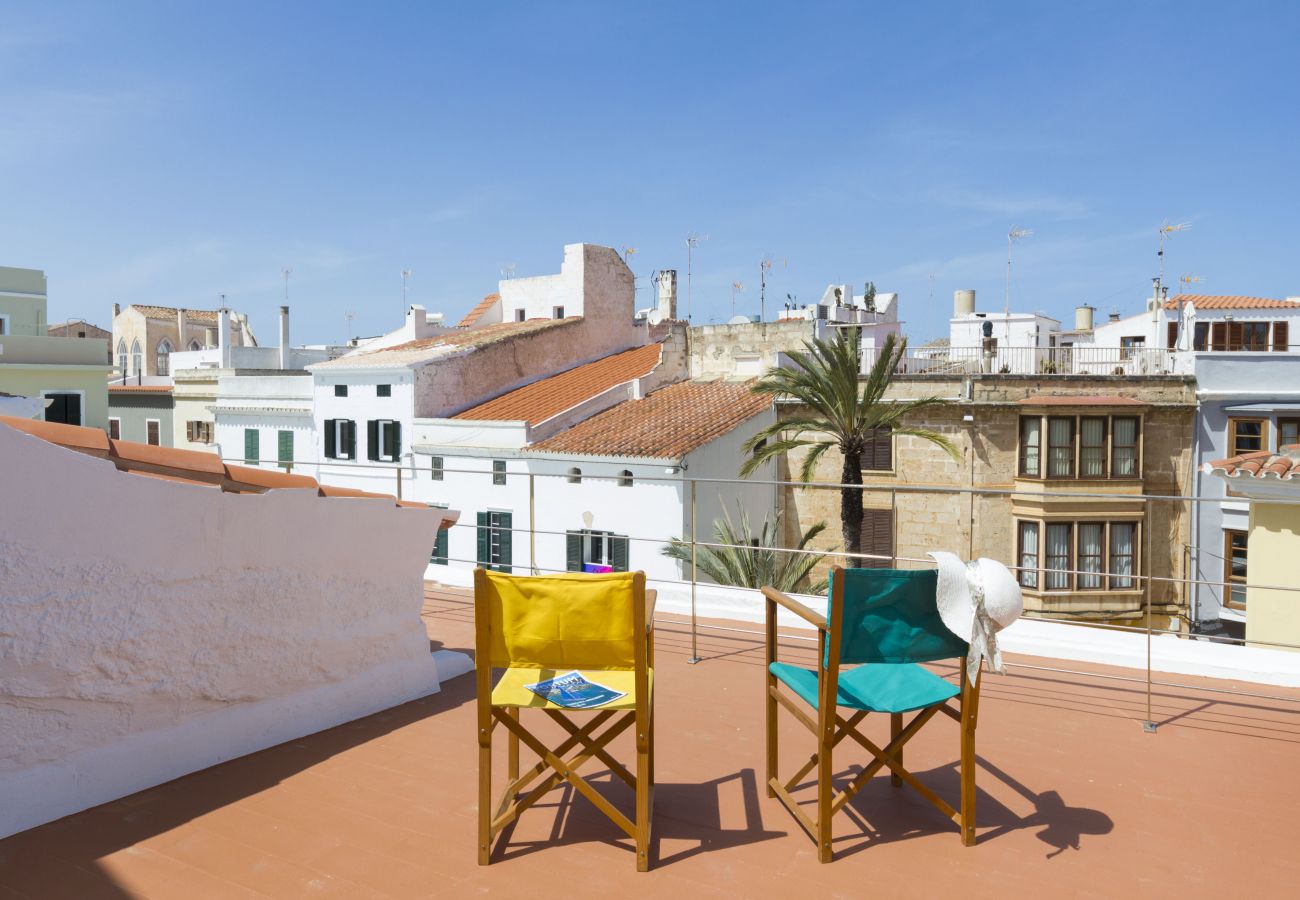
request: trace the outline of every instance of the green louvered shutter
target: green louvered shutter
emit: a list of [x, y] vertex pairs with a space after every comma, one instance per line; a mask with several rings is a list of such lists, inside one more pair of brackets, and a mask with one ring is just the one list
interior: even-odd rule
[[566, 535], [566, 571], [582, 572], [582, 532], [568, 531]]
[[325, 420], [324, 425], [325, 432], [324, 439], [324, 457], [333, 459], [336, 455], [336, 420]]
[[352, 420], [345, 420], [343, 424], [346, 435], [345, 445], [347, 452], [347, 458], [351, 460], [357, 459], [356, 444], [356, 423]]
[[511, 572], [512, 554], [512, 513], [497, 513], [499, 529], [499, 559], [498, 570], [507, 573]]
[[628, 539], [625, 537], [616, 537], [610, 536], [610, 564], [614, 571], [620, 572], [624, 572], [628, 571]]
[[280, 430], [278, 433], [278, 460], [285, 469], [290, 468], [293, 461], [294, 443], [294, 432], [287, 430]]
[[448, 565], [448, 529], [444, 528], [440, 528], [437, 533], [434, 550], [432, 555], [431, 562], [435, 564], [444, 565]]
[[402, 449], [401, 434], [401, 423], [397, 421], [392, 421], [389, 426], [388, 434], [390, 439], [389, 455], [395, 460], [401, 456]]
[[480, 566], [490, 566], [490, 521], [488, 512], [477, 512], [477, 561]]
[[252, 465], [256, 465], [260, 457], [259, 438], [261, 433], [256, 429], [246, 428], [244, 431], [244, 452], [245, 462]]
[[372, 461], [378, 461], [380, 457], [379, 434], [379, 423], [376, 419], [367, 421], [367, 443], [368, 459]]

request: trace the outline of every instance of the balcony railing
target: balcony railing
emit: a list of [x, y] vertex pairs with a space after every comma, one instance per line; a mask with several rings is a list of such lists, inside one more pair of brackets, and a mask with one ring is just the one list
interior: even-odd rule
[[[1122, 376], [1178, 374], [1177, 354], [1165, 349], [1090, 347], [1001, 347], [988, 351], [978, 346], [910, 347], [896, 369], [896, 374], [961, 376], [979, 374], [1051, 375], [1118, 375]], [[865, 349], [862, 358], [862, 371], [869, 371], [879, 355], [879, 349]]]

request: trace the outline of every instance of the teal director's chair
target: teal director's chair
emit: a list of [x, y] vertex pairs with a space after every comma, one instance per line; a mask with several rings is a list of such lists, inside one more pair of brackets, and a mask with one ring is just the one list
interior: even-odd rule
[[[766, 769], [769, 795], [779, 798], [816, 842], [820, 862], [832, 860], [832, 818], [883, 768], [889, 768], [894, 786], [906, 782], [960, 827], [963, 845], [975, 845], [975, 733], [979, 693], [978, 676], [968, 680], [966, 661], [969, 645], [943, 625], [936, 606], [937, 573], [932, 570], [850, 569], [831, 568], [826, 618], [781, 592], [766, 586]], [[903, 767], [903, 747], [938, 712], [960, 723], [960, 810], [955, 809]], [[782, 607], [819, 629], [818, 671], [777, 661], [777, 606]], [[778, 776], [777, 706], [782, 706], [816, 737], [816, 751], [793, 776], [783, 781]], [[874, 759], [838, 792], [833, 788], [833, 749], [847, 736], [869, 752]], [[882, 749], [856, 728], [871, 712], [890, 714], [891, 741]], [[817, 774], [817, 809], [815, 820], [793, 799], [791, 792], [815, 767]], [[918, 663], [960, 658], [960, 687], [925, 669]], [[904, 725], [904, 714], [916, 714]]]

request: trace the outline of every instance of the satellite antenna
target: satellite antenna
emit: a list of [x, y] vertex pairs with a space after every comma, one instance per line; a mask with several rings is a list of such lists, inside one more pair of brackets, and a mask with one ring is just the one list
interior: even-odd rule
[[760, 261], [760, 321], [765, 321], [765, 281], [767, 273], [772, 269], [773, 263], [770, 253]]
[[1004, 303], [1004, 318], [1007, 344], [1010, 346], [1009, 313], [1012, 273], [1012, 252], [1015, 242], [1028, 237], [1032, 235], [1032, 231], [1025, 228], [1013, 227], [1008, 233], [1008, 255], [1006, 289]]
[[740, 281], [734, 281], [731, 285], [731, 312], [733, 319], [735, 315], [736, 299], [737, 294], [744, 292], [744, 284]]
[[1164, 245], [1167, 237], [1171, 238], [1176, 233], [1189, 229], [1192, 223], [1186, 222], [1171, 225], [1166, 218], [1158, 230], [1159, 238], [1159, 252], [1158, 250], [1160, 286], [1164, 284], [1164, 263], [1165, 259], [1164, 250]]
[[708, 240], [708, 234], [702, 235], [696, 232], [692, 232], [687, 235], [685, 239], [688, 251], [688, 290], [687, 321], [691, 321], [692, 309], [692, 273], [693, 249], [700, 243]]

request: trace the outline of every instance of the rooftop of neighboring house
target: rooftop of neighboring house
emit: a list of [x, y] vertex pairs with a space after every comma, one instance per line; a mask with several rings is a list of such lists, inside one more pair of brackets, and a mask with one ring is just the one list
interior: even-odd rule
[[[692, 645], [689, 620], [661, 613], [655, 615], [656, 788], [650, 873], [636, 873], [630, 840], [570, 787], [561, 784], [506, 829], [486, 868], [475, 861], [476, 757], [474, 676], [445, 680], [440, 693], [176, 779], [0, 841], [0, 893], [17, 897], [466, 897], [486, 893], [543, 898], [614, 896], [778, 897], [878, 895], [885, 898], [1174, 897], [1277, 897], [1300, 878], [1292, 821], [1300, 784], [1293, 775], [1300, 732], [1300, 690], [1273, 687], [1271, 701], [1239, 695], [1232, 681], [1159, 674], [1149, 708], [1159, 730], [1146, 733], [1147, 696], [1136, 670], [1005, 653], [1008, 675], [983, 674], [976, 746], [976, 846], [963, 847], [956, 826], [912, 791], [881, 772], [833, 818], [834, 862], [819, 864], [813, 842], [764, 785], [764, 638], [754, 624], [716, 619]], [[959, 802], [957, 725], [938, 715], [907, 744], [905, 766], [946, 801]], [[423, 618], [435, 646], [473, 647], [473, 601], [468, 591], [427, 584]], [[792, 774], [811, 752], [812, 738], [783, 712], [781, 773]], [[632, 792], [594, 759], [580, 772], [630, 815]], [[780, 631], [781, 660], [815, 666], [817, 644], [801, 632]], [[834, 769], [842, 786], [870, 757], [847, 739], [834, 750]], [[561, 730], [532, 709], [522, 713], [526, 726], [553, 747]], [[868, 715], [859, 727], [879, 747], [890, 740], [889, 716]], [[958, 667], [946, 661], [926, 668], [952, 681]], [[622, 736], [612, 755], [627, 762]], [[794, 796], [812, 799], [808, 779]]]
[[532, 445], [529, 451], [580, 455], [633, 457], [651, 459], [678, 460], [688, 453], [731, 431], [772, 406], [771, 396], [752, 393], [750, 382], [718, 381], [685, 381], [660, 388], [643, 398], [625, 401], [558, 434]]
[[619, 385], [646, 376], [659, 364], [663, 347], [656, 343], [617, 353], [548, 377], [511, 391], [454, 415], [454, 419], [469, 420], [523, 421], [531, 425], [539, 423]]
[[1166, 300], [1163, 304], [1164, 309], [1176, 309], [1182, 304], [1191, 303], [1195, 308], [1203, 310], [1217, 310], [1240, 309], [1244, 310], [1263, 309], [1283, 309], [1300, 311], [1300, 301], [1265, 298], [1236, 295], [1198, 295], [1184, 294]]
[[579, 323], [582, 317], [568, 317], [561, 319], [538, 319], [521, 322], [505, 322], [474, 329], [454, 331], [369, 352], [363, 347], [347, 355], [311, 366], [311, 371], [332, 371], [378, 367], [410, 367], [422, 365], [437, 359], [457, 355], [486, 345]]
[[474, 325], [492, 306], [500, 300], [500, 293], [493, 293], [486, 296], [471, 309], [466, 314], [458, 323], [457, 327], [463, 328], [467, 328]]
[[130, 393], [153, 394], [173, 393], [173, 384], [109, 384], [107, 390], [111, 393], [119, 393], [126, 394]]
[[[127, 309], [134, 309], [146, 318], [175, 320], [179, 311], [179, 308], [150, 305], [131, 304]], [[217, 310], [185, 309], [186, 322], [216, 326], [218, 322], [218, 314]], [[232, 317], [232, 327], [237, 323]]]
[[399, 500], [389, 495], [319, 484], [313, 477], [282, 472], [275, 469], [226, 464], [215, 454], [112, 439], [100, 429], [5, 416], [0, 416], [0, 424], [70, 450], [110, 461], [122, 472], [170, 481], [218, 488], [224, 492], [242, 494], [259, 494], [278, 489], [309, 489], [324, 497], [387, 499], [402, 507], [427, 508], [427, 504]]
[[1259, 451], [1241, 454], [1231, 458], [1207, 462], [1203, 468], [1204, 472], [1229, 479], [1247, 479], [1258, 482], [1275, 481], [1296, 481], [1300, 486], [1300, 444], [1290, 444], [1281, 447], [1279, 452]]

